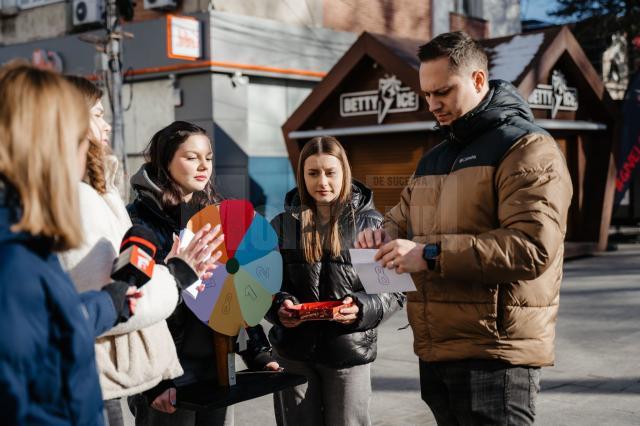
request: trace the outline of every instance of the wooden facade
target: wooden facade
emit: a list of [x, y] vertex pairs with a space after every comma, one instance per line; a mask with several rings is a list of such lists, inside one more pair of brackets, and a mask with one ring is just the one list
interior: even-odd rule
[[[394, 38], [364, 32], [282, 127], [289, 155], [295, 171], [301, 146], [314, 135], [335, 135], [348, 151], [354, 177], [364, 182], [373, 189], [377, 208], [383, 213], [397, 203], [401, 191], [422, 155], [442, 140], [434, 128], [436, 123], [421, 94], [418, 75], [419, 63], [416, 54], [418, 47], [424, 41]], [[555, 137], [566, 157], [573, 181], [574, 195], [570, 209], [567, 239], [567, 252], [570, 256], [606, 249], [614, 191], [615, 168], [612, 152], [617, 130], [617, 110], [599, 77], [568, 28], [562, 27], [540, 32], [480, 41], [490, 56], [490, 78], [502, 78], [513, 83], [526, 100], [536, 90], [550, 90], [552, 75], [563, 75], [566, 89], [577, 96], [577, 105], [571, 110], [569, 101], [552, 117], [550, 109], [531, 108], [538, 123]], [[380, 111], [371, 111], [370, 96], [391, 79], [399, 80], [409, 108], [398, 108], [402, 100], [394, 100], [389, 112], [381, 116]], [[416, 97], [417, 105], [412, 105], [409, 93]]]

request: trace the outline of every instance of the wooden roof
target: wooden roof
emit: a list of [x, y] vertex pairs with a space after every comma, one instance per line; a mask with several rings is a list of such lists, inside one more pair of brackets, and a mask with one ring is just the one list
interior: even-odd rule
[[[617, 110], [598, 74], [592, 66], [575, 38], [567, 27], [563, 26], [529, 33], [484, 40], [480, 42], [488, 53], [490, 78], [501, 78], [512, 82], [525, 98], [548, 76], [559, 60], [566, 54], [573, 70], [572, 79], [583, 79], [582, 86], [591, 90], [592, 98], [601, 102], [599, 121], [613, 122], [617, 114]], [[305, 130], [305, 123], [317, 109], [322, 107], [325, 100], [340, 87], [341, 83], [365, 57], [371, 58], [388, 72], [396, 75], [405, 85], [410, 87], [417, 93], [421, 93], [418, 74], [420, 63], [416, 55], [418, 48], [424, 41], [364, 32], [282, 126], [289, 156], [293, 165], [297, 164], [300, 148], [299, 142], [288, 137], [291, 131]]]

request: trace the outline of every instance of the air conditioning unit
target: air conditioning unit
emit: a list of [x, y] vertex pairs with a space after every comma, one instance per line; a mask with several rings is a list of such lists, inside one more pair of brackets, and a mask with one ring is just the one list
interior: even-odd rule
[[0, 0], [0, 16], [12, 16], [17, 14], [19, 10], [18, 4], [17, 0]]
[[73, 24], [74, 27], [83, 26], [92, 26], [103, 25], [105, 21], [105, 0], [73, 0], [72, 6]]
[[175, 9], [177, 6], [177, 0], [144, 0], [144, 9], [161, 9], [165, 10], [170, 9]]

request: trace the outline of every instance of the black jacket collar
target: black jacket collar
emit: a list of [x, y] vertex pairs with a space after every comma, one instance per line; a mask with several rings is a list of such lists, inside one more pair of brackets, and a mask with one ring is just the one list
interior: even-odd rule
[[449, 141], [465, 145], [485, 132], [498, 126], [513, 116], [518, 116], [530, 122], [534, 121], [533, 115], [527, 103], [514, 86], [504, 80], [490, 80], [489, 85], [489, 91], [483, 100], [473, 109], [447, 126], [440, 126], [436, 127]]

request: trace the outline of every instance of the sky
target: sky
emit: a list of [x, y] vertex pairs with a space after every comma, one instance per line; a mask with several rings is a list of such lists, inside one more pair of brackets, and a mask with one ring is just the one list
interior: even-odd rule
[[563, 20], [555, 17], [549, 16], [548, 12], [555, 9], [557, 2], [554, 0], [521, 0], [521, 11], [522, 19], [535, 19], [552, 23], [562, 23]]

